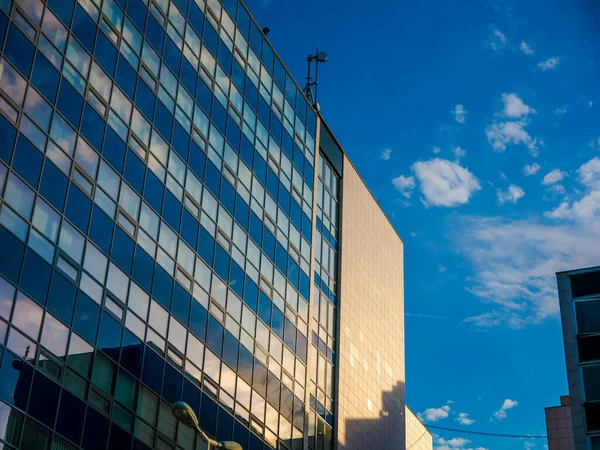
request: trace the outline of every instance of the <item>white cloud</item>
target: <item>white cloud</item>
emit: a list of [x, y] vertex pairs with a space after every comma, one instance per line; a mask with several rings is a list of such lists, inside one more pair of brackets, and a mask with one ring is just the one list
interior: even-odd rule
[[504, 105], [504, 109], [502, 114], [506, 117], [513, 118], [520, 118], [536, 112], [534, 109], [524, 103], [522, 99], [515, 93], [503, 93], [501, 97]]
[[384, 161], [388, 161], [390, 159], [392, 151], [391, 149], [386, 149], [382, 151], [380, 155], [380, 159]]
[[558, 57], [551, 57], [543, 61], [539, 62], [537, 66], [543, 70], [543, 71], [552, 70], [557, 68], [560, 62], [560, 58]]
[[446, 440], [440, 437], [436, 441], [436, 443], [442, 445], [446, 445], [453, 448], [462, 448], [466, 445], [470, 443], [472, 441], [462, 438], [455, 438], [457, 437], [447, 440]]
[[583, 164], [578, 170], [579, 181], [585, 186], [592, 189], [600, 189], [600, 158], [596, 157], [587, 162]]
[[439, 206], [452, 207], [461, 205], [467, 203], [474, 194], [481, 189], [479, 181], [468, 169], [450, 161], [439, 158], [426, 161], [420, 161], [413, 164], [412, 169], [415, 173], [420, 183], [420, 189], [424, 197], [423, 201], [426, 206]]
[[[466, 289], [484, 304], [494, 306], [488, 311], [465, 319], [465, 322], [478, 328], [489, 328], [505, 324], [513, 328], [521, 328], [529, 324], [539, 324], [549, 317], [556, 316], [559, 312], [555, 272], [574, 268], [598, 265], [597, 244], [600, 238], [600, 223], [597, 219], [600, 209], [595, 209], [595, 218], [589, 219], [590, 213], [583, 206], [565, 204], [557, 209], [563, 214], [553, 213], [552, 218], [568, 218], [566, 222], [547, 221], [542, 218], [521, 218], [466, 216], [451, 219], [450, 225], [452, 242], [471, 264], [473, 271], [467, 280]], [[598, 194], [596, 205], [600, 205], [600, 190]]]
[[452, 149], [455, 158], [455, 162], [458, 163], [460, 160], [460, 158], [466, 155], [466, 151], [459, 146], [458, 146]]
[[476, 422], [475, 420], [470, 418], [468, 413], [459, 413], [457, 418], [455, 420], [459, 422], [461, 425], [465, 425], [468, 426], [473, 424]]
[[439, 154], [441, 151], [440, 147], [436, 146], [434, 146], [433, 149], [433, 153], [435, 154]]
[[515, 185], [511, 184], [506, 191], [499, 190], [498, 188], [497, 193], [498, 203], [502, 205], [507, 202], [511, 203], [516, 204], [520, 198], [524, 197], [525, 193], [522, 188]]
[[589, 107], [592, 107], [593, 105], [593, 101], [589, 101], [588, 104]]
[[395, 188], [406, 198], [410, 198], [415, 187], [415, 180], [413, 176], [406, 177], [402, 175], [401, 176], [394, 178], [392, 182]]
[[523, 173], [527, 176], [529, 176], [533, 175], [537, 173], [541, 167], [540, 165], [534, 162], [533, 164], [528, 165], [524, 166], [523, 171]]
[[521, 41], [520, 45], [520, 49], [524, 54], [529, 55], [533, 54], [534, 52], [533, 50], [527, 42], [523, 41]]
[[414, 231], [409, 234], [411, 235], [409, 236], [414, 237], [418, 236], [419, 233]]
[[536, 157], [539, 153], [537, 140], [531, 137], [525, 129], [527, 122], [523, 121], [506, 121], [508, 122], [493, 123], [486, 128], [486, 133], [488, 141], [494, 150], [495, 151], [501, 152], [506, 150], [508, 144], [512, 144], [516, 145], [523, 144], [528, 148], [531, 155]]
[[455, 118], [456, 122], [463, 124], [465, 123], [466, 119], [467, 112], [462, 104], [457, 104], [452, 112]]
[[507, 39], [506, 35], [497, 29], [494, 29], [490, 38], [489, 44], [493, 51], [498, 52], [502, 51], [505, 47], [507, 43]]
[[563, 107], [556, 108], [555, 113], [557, 116], [561, 116], [567, 113], [568, 112], [568, 108], [567, 106], [563, 106]]
[[546, 185], [551, 185], [556, 183], [562, 180], [567, 174], [559, 169], [554, 169], [545, 175], [542, 181], [542, 184], [548, 186]]
[[[447, 271], [447, 269], [444, 265], [440, 264], [438, 264], [438, 271], [439, 273], [443, 273]], [[446, 403], [451, 404], [455, 402], [449, 401]]]
[[427, 408], [424, 412], [419, 414], [419, 417], [428, 422], [434, 422], [448, 417], [451, 408], [447, 404], [439, 408]]
[[534, 443], [530, 442], [524, 442], [524, 449], [527, 450], [531, 450], [535, 445]]
[[505, 419], [507, 416], [507, 411], [517, 406], [518, 402], [514, 400], [509, 399], [505, 399], [500, 409], [493, 413], [493, 418], [492, 416], [491, 420], [495, 419], [500, 420]]

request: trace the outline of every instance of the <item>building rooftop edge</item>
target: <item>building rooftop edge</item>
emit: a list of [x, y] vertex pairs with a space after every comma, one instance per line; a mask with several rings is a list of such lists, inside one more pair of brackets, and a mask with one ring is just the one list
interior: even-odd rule
[[424, 424], [418, 416], [419, 415], [415, 414], [413, 410], [405, 403], [405, 408], [409, 410], [421, 423], [425, 428], [428, 433], [432, 436], [433, 436], [432, 432], [429, 429], [426, 424]]
[[572, 269], [561, 271], [556, 272], [556, 275], [570, 274], [582, 272], [589, 272], [593, 271], [600, 270], [600, 265], [596, 266], [593, 266], [580, 268], [576, 269]]
[[381, 205], [366, 182], [365, 181], [357, 167], [354, 164], [348, 155], [344, 150], [342, 145], [321, 113], [317, 111], [317, 114], [320, 120], [322, 125], [325, 126], [331, 135], [335, 142], [341, 150], [343, 154], [347, 159], [355, 170], [363, 184], [366, 188], [392, 228], [404, 246], [403, 239], [395, 227], [390, 218]]

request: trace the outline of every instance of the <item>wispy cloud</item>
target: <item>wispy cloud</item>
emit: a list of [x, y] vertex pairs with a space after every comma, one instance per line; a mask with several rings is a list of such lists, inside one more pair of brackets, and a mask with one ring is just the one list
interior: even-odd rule
[[436, 146], [434, 146], [433, 149], [433, 153], [435, 154], [439, 154], [441, 151], [440, 147]]
[[507, 411], [517, 406], [519, 402], [506, 398], [508, 399], [505, 399], [500, 409], [494, 412], [492, 418], [489, 419], [491, 420], [502, 420], [506, 418], [507, 416]]
[[394, 186], [402, 195], [408, 199], [410, 198], [415, 187], [416, 186], [414, 177], [401, 175], [393, 179], [392, 182]]
[[455, 118], [456, 122], [463, 124], [465, 123], [466, 119], [467, 112], [462, 104], [457, 104], [452, 112]]
[[531, 55], [534, 54], [534, 51], [528, 43], [524, 41], [521, 41], [520, 45], [520, 49], [523, 53], [527, 55]]
[[560, 63], [560, 58], [556, 56], [554, 56], [540, 62], [536, 65], [544, 71], [553, 70], [557, 68]]
[[561, 107], [555, 109], [555, 113], [557, 116], [561, 116], [566, 114], [568, 112], [568, 108], [565, 104], [565, 106]]
[[491, 30], [491, 35], [489, 39], [489, 45], [491, 49], [495, 52], [500, 52], [506, 47], [508, 40], [505, 34], [496, 28]]
[[448, 417], [451, 409], [449, 405], [445, 405], [438, 408], [429, 408], [422, 412], [418, 414], [419, 418], [427, 422], [435, 422], [439, 420], [444, 419]]
[[533, 163], [529, 165], [525, 165], [523, 169], [523, 174], [524, 172], [525, 176], [529, 176], [533, 175], [537, 173], [541, 167], [540, 165], [534, 162], [535, 163]]
[[455, 420], [459, 422], [462, 425], [468, 426], [474, 424], [476, 421], [474, 419], [470, 418], [468, 413], [461, 412]]
[[554, 184], [564, 179], [567, 174], [559, 169], [555, 169], [546, 174], [542, 180], [542, 184], [547, 186], [550, 185]]
[[501, 189], [497, 189], [497, 193], [498, 203], [501, 205], [505, 203], [511, 203], [516, 204], [519, 199], [525, 196], [523, 189], [518, 186], [511, 184], [506, 191], [502, 191]]
[[459, 146], [458, 146], [452, 149], [455, 158], [455, 162], [458, 163], [459, 163], [461, 158], [465, 156], [466, 156], [466, 151]]
[[503, 109], [497, 115], [506, 119], [499, 121], [495, 121], [487, 127], [485, 131], [488, 141], [494, 150], [500, 152], [505, 151], [509, 144], [517, 145], [524, 144], [533, 156], [537, 156], [539, 152], [538, 148], [539, 142], [528, 133], [525, 128], [529, 123], [528, 116], [537, 113], [534, 109], [528, 105], [515, 93], [504, 93], [501, 97], [503, 104]]
[[388, 161], [391, 157], [392, 151], [391, 149], [384, 149], [381, 153], [380, 155], [380, 159], [384, 161]]
[[434, 450], [489, 450], [483, 447], [475, 447], [477, 448], [470, 447], [471, 441], [467, 439], [459, 437], [455, 437], [450, 439], [446, 439], [438, 437], [435, 442]]

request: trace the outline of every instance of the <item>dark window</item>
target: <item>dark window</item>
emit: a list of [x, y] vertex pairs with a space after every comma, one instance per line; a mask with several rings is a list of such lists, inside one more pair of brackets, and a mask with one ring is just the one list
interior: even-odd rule
[[226, 441], [232, 439], [233, 425], [234, 421], [232, 416], [223, 409], [219, 408], [217, 423], [216, 439], [220, 441]]
[[203, 36], [203, 40], [205, 44], [214, 56], [216, 57], [218, 48], [219, 38], [217, 33], [209, 22], [205, 22], [204, 25]]
[[154, 124], [156, 128], [167, 141], [171, 141], [171, 134], [173, 122], [173, 117], [161, 101], [156, 102], [156, 107], [154, 120]]
[[102, 142], [104, 134], [104, 129], [106, 124], [99, 114], [95, 111], [93, 107], [86, 103], [84, 110], [81, 126], [81, 133], [99, 153], [102, 148]]
[[122, 348], [120, 360], [121, 365], [130, 372], [137, 378], [140, 378], [142, 373], [143, 349], [144, 347], [142, 343], [139, 339], [126, 329], [125, 329], [122, 342]]
[[197, 101], [206, 113], [210, 115], [213, 96], [212, 92], [210, 89], [202, 79], [203, 78], [199, 78], [198, 80], [196, 96], [195, 97]]
[[92, 53], [94, 45], [97, 28], [94, 22], [80, 5], [77, 3], [75, 10], [75, 15], [71, 29], [72, 31], [89, 53]]
[[23, 269], [21, 273], [20, 288], [26, 292], [32, 299], [43, 305], [45, 304], [46, 297], [48, 290], [52, 268], [31, 250], [28, 250], [24, 259], [23, 265]]
[[13, 24], [10, 28], [8, 33], [4, 50], [4, 56], [13, 63], [18, 70], [27, 78], [29, 78], [35, 49], [33, 45], [26, 37], [23, 33], [21, 33]]
[[163, 368], [164, 360], [153, 351], [149, 349], [146, 349], [145, 354], [142, 378], [142, 381], [157, 393], [160, 393], [162, 382]]
[[104, 143], [102, 155], [118, 172], [122, 172], [126, 148], [125, 144], [117, 134], [109, 127], [107, 127]]
[[24, 136], [20, 135], [17, 144], [13, 164], [13, 169], [27, 181], [32, 186], [36, 188], [39, 181], [43, 156]]
[[191, 297], [189, 293], [177, 283], [174, 283], [171, 311], [186, 327], [188, 324], [190, 312]]
[[110, 421], [92, 408], [88, 407], [87, 411], [83, 441], [83, 447], [87, 450], [104, 450], [106, 447]]
[[170, 309], [170, 305], [171, 295], [173, 284], [173, 280], [163, 268], [157, 265], [155, 275], [153, 282], [152, 296], [166, 309]]
[[50, 311], [60, 319], [70, 326], [75, 305], [76, 288], [64, 277], [55, 271], [48, 296], [48, 310]]
[[237, 370], [237, 364], [238, 356], [239, 344], [237, 340], [234, 336], [227, 331], [225, 331], [223, 346], [222, 358], [234, 371]]
[[189, 162], [190, 167], [193, 171], [200, 179], [204, 179], [204, 171], [205, 167], [206, 157], [205, 153], [192, 141], [190, 153]]
[[198, 414], [199, 409], [200, 397], [200, 391], [198, 387], [194, 385], [192, 381], [191, 381], [186, 378], [184, 378], [182, 399], [189, 405], [191, 406], [194, 411]]
[[2, 258], [0, 258], [0, 274], [4, 275], [4, 277], [16, 284], [18, 280], [24, 254], [25, 246], [4, 228], [0, 226], [0, 247], [2, 250]]
[[141, 0], [129, 0], [127, 6], [127, 14], [131, 17], [133, 21], [143, 33], [145, 25], [147, 10]]
[[216, 423], [215, 418], [217, 415], [217, 411], [218, 405], [206, 395], [203, 395], [201, 401], [200, 414], [198, 418], [199, 422], [201, 428], [211, 435], [215, 435], [216, 429]]
[[272, 321], [271, 326], [274, 332], [283, 340], [284, 336], [284, 316], [282, 312], [274, 305], [272, 309]]
[[123, 91], [127, 94], [130, 99], [134, 99], [134, 95], [137, 77], [136, 72], [127, 61], [123, 56], [119, 55], [117, 67], [117, 71], [115, 79]]
[[595, 431], [600, 431], [600, 402], [596, 403], [588, 403], [584, 405], [586, 423], [588, 432]]
[[279, 409], [279, 404], [281, 387], [281, 383], [274, 374], [269, 372], [268, 377], [268, 384], [267, 399], [269, 403], [277, 409]]
[[230, 257], [226, 251], [219, 245], [217, 244], [215, 254], [214, 269], [217, 274], [222, 280], [227, 281], [228, 279], [229, 271]]
[[244, 272], [238, 264], [232, 259], [230, 267], [229, 284], [230, 288], [241, 298], [243, 297], [244, 275]]
[[96, 335], [100, 314], [100, 307], [86, 295], [79, 291], [73, 322], [73, 329], [91, 343], [94, 343], [96, 339]]
[[219, 196], [219, 191], [221, 175], [220, 172], [214, 164], [209, 160], [206, 165], [206, 172], [204, 180], [205, 184], [214, 195], [218, 198]]
[[9, 123], [7, 119], [0, 115], [0, 140], [4, 143], [0, 147], [0, 159], [4, 161], [9, 164], [11, 159], [13, 148], [14, 143], [16, 136], [16, 129]]
[[28, 408], [28, 413], [48, 427], [54, 427], [55, 418], [58, 405], [60, 390], [59, 386], [41, 373], [36, 371], [31, 390], [31, 395]]
[[258, 315], [263, 321], [266, 325], [271, 326], [271, 315], [272, 303], [270, 299], [261, 290], [259, 294], [258, 309]]
[[135, 153], [131, 150], [127, 150], [127, 157], [125, 166], [124, 177], [135, 190], [141, 195], [143, 191], [144, 178], [145, 172], [145, 165]]
[[580, 362], [592, 361], [596, 360], [600, 360], [600, 335], [595, 335], [593, 336], [581, 336], [577, 338], [578, 344], [578, 348], [579, 358]]
[[575, 306], [577, 323], [577, 330], [578, 334], [595, 333], [600, 331], [600, 300], [587, 301], [575, 302]]
[[600, 293], [600, 271], [593, 271], [595, 272], [590, 272], [573, 275], [570, 276], [572, 298], [591, 295]]
[[147, 18], [146, 31], [145, 35], [150, 43], [156, 50], [160, 54], [162, 54], [164, 40], [165, 34], [162, 28], [151, 13]]
[[165, 368], [163, 382], [163, 390], [162, 392], [163, 396], [168, 403], [171, 404], [181, 400], [182, 382], [183, 378], [180, 372], [169, 364], [165, 364]]
[[156, 96], [154, 94], [146, 84], [145, 82], [141, 81], [137, 84], [135, 103], [139, 109], [146, 117], [150, 121], [152, 121], [154, 114], [154, 109], [156, 100]]
[[582, 367], [582, 373], [585, 395], [585, 402], [600, 401], [600, 365], [596, 365], [594, 366], [588, 366]]
[[58, 418], [56, 426], [57, 431], [64, 436], [74, 442], [79, 442], [82, 434], [85, 414], [85, 404], [72, 394], [65, 390], [63, 390], [60, 403], [60, 407], [58, 411]]
[[222, 325], [211, 315], [208, 320], [208, 326], [206, 338], [206, 345], [215, 353], [220, 356], [222, 348], [223, 338], [224, 329]]
[[33, 376], [33, 368], [29, 365], [9, 352], [5, 350], [0, 371], [0, 379], [3, 381], [0, 384], [0, 398], [11, 404], [16, 406], [24, 411], [27, 406], [27, 399], [29, 394], [31, 381]]
[[[251, 46], [260, 58], [262, 52], [263, 34], [262, 32], [255, 23], [250, 23], [250, 42]], [[241, 19], [241, 13], [238, 16], [238, 23]], [[240, 12], [244, 11], [241, 7]], [[294, 105], [294, 103], [291, 104]]]
[[229, 75], [231, 74], [231, 70], [233, 58], [232, 54], [227, 47], [223, 45], [219, 49], [218, 60], [225, 72]]
[[50, 7], [63, 22], [69, 27], [70, 25], [73, 12], [73, 8], [75, 0], [49, 0], [48, 3]]
[[261, 394], [261, 396], [266, 397], [267, 389], [267, 368], [256, 359], [255, 358], [254, 365], [253, 388]]
[[58, 109], [75, 128], [79, 128], [81, 112], [83, 105], [83, 99], [71, 85], [67, 81], [63, 79], [60, 89], [58, 98], [57, 107]]
[[296, 344], [296, 336], [297, 330], [293, 323], [286, 316], [285, 320], [284, 331], [284, 341], [291, 350], [295, 352]]
[[182, 55], [179, 50], [173, 42], [170, 37], [167, 37], [165, 43], [164, 53], [163, 57], [168, 66], [171, 70], [177, 77], [179, 74], [179, 69], [181, 61]]
[[222, 134], [226, 133], [225, 132], [228, 115], [226, 109], [215, 99], [213, 102], [213, 107], [211, 113], [211, 118], [213, 122], [217, 127]]
[[198, 231], [199, 223], [184, 207], [183, 212], [181, 230], [181, 235], [188, 245], [194, 249], [196, 248], [198, 235]]
[[115, 72], [116, 63], [118, 54], [116, 49], [107, 37], [102, 33], [98, 33], [95, 51], [94, 55], [102, 67], [110, 76], [114, 78]]
[[255, 312], [257, 311], [258, 295], [258, 287], [246, 274], [245, 278], [245, 282], [243, 299], [246, 304]]
[[156, 176], [150, 171], [148, 171], [146, 177], [143, 196], [146, 201], [157, 211], [161, 211], [164, 191], [165, 190], [164, 186]]
[[204, 260], [208, 265], [212, 266], [214, 254], [215, 245], [215, 241], [206, 229], [202, 226], [200, 226], [200, 235], [198, 241], [198, 247], [197, 249], [198, 253]]
[[235, 190], [228, 181], [223, 178], [221, 187], [220, 200], [221, 203], [227, 210], [231, 215], [234, 215], [234, 207], [236, 194]]
[[201, 341], [205, 342], [205, 337], [208, 319], [208, 313], [206, 309], [201, 305], [197, 302], [195, 300], [192, 304], [191, 312], [190, 329]]
[[118, 352], [120, 347], [122, 330], [123, 328], [118, 322], [105, 312], [102, 312], [100, 327], [99, 329], [97, 343], [97, 347], [118, 361]]
[[35, 62], [32, 78], [32, 83], [51, 103], [55, 103], [59, 80], [60, 80], [60, 74], [45, 57], [38, 52]]
[[194, 28], [198, 35], [202, 35], [202, 32], [204, 20], [204, 16], [200, 9], [196, 5], [194, 2], [191, 2], [189, 6], [188, 17], [189, 22]]
[[89, 236], [95, 244], [99, 246], [106, 254], [110, 254], [114, 226], [114, 222], [98, 207], [94, 205]]
[[51, 442], [51, 431], [34, 421], [28, 418], [25, 424], [23, 438], [21, 444], [21, 448], [31, 450], [47, 450]]
[[182, 205], [168, 189], [165, 193], [163, 207], [163, 211], [162, 215], [166, 222], [177, 232], [179, 232], [180, 225], [181, 219]]
[[134, 265], [132, 275], [134, 280], [147, 291], [151, 291], [154, 268], [154, 261], [141, 247], [137, 246], [134, 259]]
[[189, 149], [190, 139], [189, 135], [180, 124], [176, 121], [174, 124], [172, 141], [172, 145], [175, 150], [184, 161], [188, 161], [188, 155]]
[[87, 233], [91, 208], [92, 204], [89, 198], [77, 187], [73, 184], [71, 184], [69, 191], [66, 209], [65, 212], [66, 217], [85, 234]]
[[132, 264], [133, 262], [134, 242], [120, 227], [116, 227], [115, 232], [111, 257], [120, 268], [128, 274], [131, 272]]
[[182, 61], [181, 72], [180, 79], [184, 85], [192, 94], [195, 93], [196, 89], [197, 73], [185, 58]]
[[248, 230], [249, 222], [249, 214], [250, 210], [247, 204], [240, 195], [236, 195], [235, 218], [243, 229], [246, 231]]
[[254, 359], [251, 353], [242, 346], [240, 346], [239, 349], [240, 351], [238, 367], [238, 375], [245, 380], [248, 384], [252, 385], [252, 375], [253, 363]]

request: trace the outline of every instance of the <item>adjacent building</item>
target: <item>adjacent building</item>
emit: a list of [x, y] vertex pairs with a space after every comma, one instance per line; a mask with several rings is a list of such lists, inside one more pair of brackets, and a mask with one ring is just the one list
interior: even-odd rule
[[431, 433], [414, 413], [406, 406], [406, 450], [433, 450], [433, 437]]
[[561, 317], [569, 388], [570, 408], [574, 440], [576, 450], [600, 450], [600, 267], [591, 268], [557, 273]]
[[250, 450], [400, 449], [405, 447], [403, 244], [328, 127], [312, 107], [243, 3], [233, 0], [0, 0], [0, 447], [31, 449], [130, 449], [190, 450], [205, 447], [192, 430], [175, 421], [169, 405], [183, 399], [197, 412], [201, 428], [217, 440], [233, 440]]
[[575, 450], [570, 404], [570, 400], [569, 396], [561, 396], [560, 401], [560, 406], [549, 407], [545, 408], [545, 413], [548, 442], [548, 450]]

